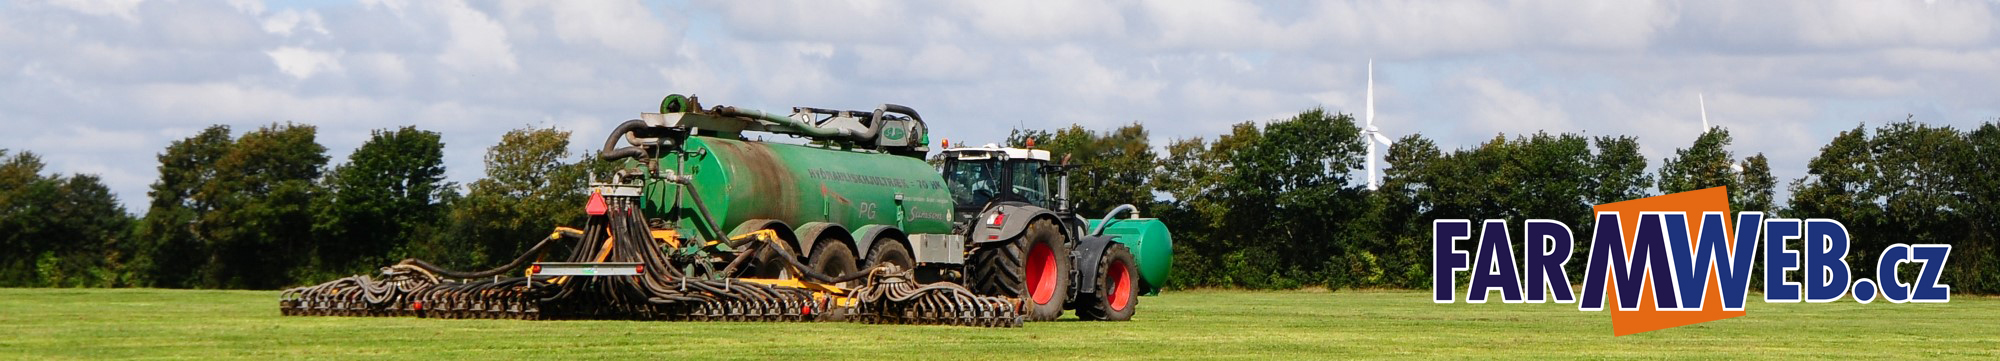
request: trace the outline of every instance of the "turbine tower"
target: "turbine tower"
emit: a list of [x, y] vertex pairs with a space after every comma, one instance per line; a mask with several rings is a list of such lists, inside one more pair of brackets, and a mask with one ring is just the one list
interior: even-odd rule
[[1377, 155], [1376, 147], [1378, 143], [1384, 147], [1390, 146], [1393, 142], [1387, 137], [1381, 134], [1380, 129], [1374, 125], [1374, 117], [1372, 70], [1372, 58], [1368, 63], [1368, 69], [1365, 108], [1365, 126], [1362, 131], [1367, 147], [1367, 189], [1372, 191], [1378, 189], [1378, 170], [1376, 161]]

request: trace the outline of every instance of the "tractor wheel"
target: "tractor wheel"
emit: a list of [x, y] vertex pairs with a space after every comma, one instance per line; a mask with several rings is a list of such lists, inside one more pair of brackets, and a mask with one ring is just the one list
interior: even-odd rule
[[1010, 297], [1018, 297], [1022, 292], [1022, 262], [1024, 258], [1021, 245], [1015, 241], [986, 243], [975, 245], [973, 252], [965, 265], [970, 268], [968, 274], [968, 286], [975, 293], [983, 295]]
[[981, 294], [1023, 298], [1028, 308], [1023, 312], [1028, 320], [1035, 321], [1053, 320], [1061, 317], [1069, 289], [1071, 265], [1068, 247], [1056, 225], [1047, 221], [1038, 221], [1029, 225], [1027, 231], [1013, 241], [988, 243], [976, 248], [971, 263], [973, 292]]
[[901, 241], [890, 238], [882, 238], [875, 241], [868, 254], [864, 269], [871, 269], [884, 263], [894, 264], [906, 271], [914, 270], [915, 262], [909, 250], [905, 248]]
[[829, 277], [837, 277], [856, 271], [857, 258], [851, 248], [842, 242], [837, 240], [828, 239], [817, 243], [808, 261], [807, 266], [816, 272]]
[[1139, 301], [1138, 294], [1139, 282], [1135, 258], [1124, 245], [1114, 244], [1106, 249], [1098, 265], [1094, 294], [1084, 296], [1077, 310], [1078, 318], [1086, 320], [1121, 321], [1129, 321], [1136, 311], [1136, 306]]

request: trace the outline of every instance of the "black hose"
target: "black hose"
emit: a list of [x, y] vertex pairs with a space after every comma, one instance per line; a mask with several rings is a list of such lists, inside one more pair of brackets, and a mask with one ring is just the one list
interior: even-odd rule
[[698, 214], [699, 221], [711, 231], [720, 233], [719, 225], [712, 223], [713, 219], [708, 213], [707, 207], [698, 193], [694, 188], [690, 179], [684, 175], [677, 177], [671, 177], [667, 180], [680, 186], [692, 201]]
[[719, 274], [727, 277], [731, 275], [743, 264], [756, 253], [762, 249], [748, 249], [746, 248], [741, 251]]
[[628, 146], [614, 149], [620, 139], [627, 133], [648, 126], [643, 120], [633, 119], [622, 123], [615, 127], [605, 141], [599, 159], [603, 161], [612, 161], [630, 157], [644, 155], [644, 150], [639, 146]]
[[887, 111], [901, 113], [909, 116], [921, 124], [922, 122], [921, 116], [913, 109], [906, 106], [895, 104], [883, 104], [882, 108]]
[[831, 284], [852, 281], [865, 277], [871, 273], [871, 270], [860, 270], [837, 276], [831, 276], [819, 273], [813, 270], [807, 265], [798, 261], [796, 256], [794, 255], [784, 247], [766, 242], [765, 247], [769, 247], [774, 251], [778, 253], [778, 258], [783, 259], [803, 276], [823, 283]]
[[429, 272], [452, 278], [481, 278], [499, 275], [510, 271], [530, 262], [536, 256], [547, 250], [556, 240], [565, 239], [574, 239], [579, 238], [580, 234], [569, 232], [558, 232], [544, 239], [512, 261], [499, 267], [482, 271], [470, 272], [454, 271], [437, 266], [423, 260], [414, 258], [406, 259], [397, 264], [417, 267]]

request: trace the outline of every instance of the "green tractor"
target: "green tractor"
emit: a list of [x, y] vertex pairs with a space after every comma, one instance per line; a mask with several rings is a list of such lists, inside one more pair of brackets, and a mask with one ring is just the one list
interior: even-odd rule
[[[967, 235], [973, 244], [966, 260], [968, 288], [983, 294], [1022, 298], [1029, 320], [1057, 319], [1065, 309], [1075, 309], [1079, 318], [1087, 320], [1129, 320], [1135, 312], [1139, 294], [1156, 294], [1160, 283], [1166, 281], [1171, 260], [1171, 238], [1164, 224], [1156, 219], [1138, 219], [1135, 206], [1120, 205], [1100, 219], [1086, 220], [1069, 206], [1068, 175], [1075, 165], [1052, 163], [1050, 151], [1030, 148], [1003, 148], [990, 144], [978, 147], [944, 148], [942, 156], [944, 177], [953, 197], [956, 233]], [[1122, 212], [1131, 212], [1129, 218], [1116, 218]]]

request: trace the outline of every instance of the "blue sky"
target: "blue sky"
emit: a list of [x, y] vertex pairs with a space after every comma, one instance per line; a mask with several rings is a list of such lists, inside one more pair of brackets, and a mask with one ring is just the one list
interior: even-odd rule
[[1499, 133], [1570, 132], [1637, 135], [1653, 166], [1701, 132], [1695, 94], [1705, 94], [1710, 120], [1734, 132], [1738, 156], [1767, 153], [1782, 181], [1797, 178], [1816, 149], [1841, 130], [1905, 119], [1967, 128], [2000, 116], [2000, 34], [1993, 1], [1076, 1], [895, 2], [879, 1], [315, 1], [29, 0], [0, 4], [0, 130], [0, 148], [41, 153], [56, 172], [100, 174], [134, 213], [144, 212], [146, 186], [156, 179], [154, 156], [168, 143], [220, 122], [244, 130], [284, 120], [315, 125], [338, 163], [374, 129], [411, 125], [445, 134], [450, 180], [467, 183], [482, 175], [481, 154], [509, 129], [531, 126], [574, 130], [573, 149], [581, 153], [613, 125], [650, 109], [667, 93], [699, 93], [705, 102], [781, 110], [794, 106], [865, 109], [887, 101], [915, 107], [937, 128], [933, 136], [972, 142], [999, 141], [1011, 127], [1052, 128], [1075, 123], [1101, 130], [1137, 121], [1146, 124], [1160, 145], [1173, 138], [1212, 137], [1238, 121], [1276, 119], [1315, 106], [1358, 113], [1369, 58], [1376, 62], [1378, 126], [1393, 137], [1419, 132], [1449, 149], [1474, 145]]

